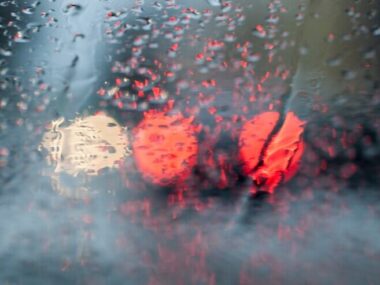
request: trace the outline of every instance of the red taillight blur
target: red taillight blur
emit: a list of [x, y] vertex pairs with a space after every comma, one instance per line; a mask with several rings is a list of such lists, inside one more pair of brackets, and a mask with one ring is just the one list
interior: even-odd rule
[[273, 192], [275, 188], [280, 182], [288, 180], [294, 176], [297, 171], [304, 149], [304, 144], [302, 136], [306, 122], [300, 119], [292, 112], [287, 113], [281, 126], [277, 129], [280, 116], [278, 112], [265, 112], [246, 122], [243, 127], [239, 139], [239, 146], [240, 158], [243, 164], [243, 170], [246, 175], [250, 176], [258, 187], [263, 191]]
[[195, 130], [192, 124], [192, 118], [185, 118], [180, 114], [176, 114], [168, 115], [164, 113], [148, 112], [140, 123], [134, 130], [134, 139], [132, 143], [136, 164], [144, 179], [152, 183], [164, 186], [185, 181], [191, 173], [192, 169], [195, 164], [197, 159], [198, 145], [195, 134]]

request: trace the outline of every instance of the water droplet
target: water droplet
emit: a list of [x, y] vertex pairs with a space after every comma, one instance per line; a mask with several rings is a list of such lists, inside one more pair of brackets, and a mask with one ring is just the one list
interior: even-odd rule
[[327, 65], [332, 66], [332, 67], [335, 66], [339, 66], [342, 62], [342, 58], [338, 56], [332, 58], [328, 60], [327, 61]]
[[25, 33], [20, 31], [16, 33], [14, 37], [14, 41], [18, 43], [25, 43], [30, 41], [30, 38], [24, 34]]
[[212, 6], [218, 7], [222, 5], [221, 0], [207, 0], [208, 4], [210, 4]]
[[82, 9], [82, 6], [78, 4], [70, 3], [71, 4], [67, 4], [63, 11], [65, 13], [67, 13], [71, 15], [76, 15], [80, 13]]
[[0, 55], [8, 57], [12, 55], [12, 51], [10, 49], [6, 48], [0, 48]]
[[351, 80], [355, 78], [357, 74], [354, 70], [343, 70], [342, 73], [343, 78], [346, 80]]
[[374, 36], [380, 36], [380, 27], [378, 27], [374, 29], [372, 33], [373, 33]]

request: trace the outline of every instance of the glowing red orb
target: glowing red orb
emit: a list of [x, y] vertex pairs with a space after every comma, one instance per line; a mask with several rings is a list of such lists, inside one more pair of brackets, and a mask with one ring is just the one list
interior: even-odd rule
[[184, 181], [188, 178], [197, 160], [198, 145], [195, 133], [195, 129], [192, 123], [193, 118], [185, 118], [180, 114], [167, 115], [166, 113], [148, 112], [144, 118], [134, 131], [134, 138], [132, 145], [136, 164], [144, 179], [158, 185], [165, 186]]
[[261, 189], [269, 192], [273, 192], [275, 188], [280, 182], [289, 180], [296, 174], [304, 149], [304, 144], [302, 136], [306, 122], [301, 120], [292, 112], [288, 112], [281, 126], [274, 135], [273, 132], [280, 117], [279, 112], [265, 112], [246, 122], [243, 126], [239, 139], [239, 149], [244, 173], [252, 178], [255, 183], [260, 186]]

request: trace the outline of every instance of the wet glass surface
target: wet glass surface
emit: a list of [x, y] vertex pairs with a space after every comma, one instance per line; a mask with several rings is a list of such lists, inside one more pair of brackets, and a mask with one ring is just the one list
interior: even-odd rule
[[341, 0], [267, 0], [208, 1], [172, 0], [161, 1], [135, 0], [30, 1], [0, 0], [0, 284], [344, 284], [377, 284], [380, 270], [380, 213], [379, 200], [380, 122], [379, 47], [380, 40], [379, 1]]

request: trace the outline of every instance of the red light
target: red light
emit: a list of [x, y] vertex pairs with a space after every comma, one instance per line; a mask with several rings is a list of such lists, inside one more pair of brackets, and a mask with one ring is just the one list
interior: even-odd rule
[[197, 160], [198, 145], [195, 135], [195, 128], [192, 124], [192, 118], [185, 118], [180, 114], [168, 115], [164, 113], [148, 112], [140, 124], [135, 128], [134, 133], [133, 149], [136, 163], [139, 170], [144, 178], [152, 183], [164, 186], [180, 182], [185, 181], [191, 173], [191, 171]]
[[161, 91], [159, 87], [153, 87], [152, 90], [155, 97], [159, 97], [161, 93]]
[[301, 120], [291, 111], [287, 114], [281, 127], [276, 134], [271, 137], [271, 134], [275, 127], [279, 119], [279, 112], [266, 112], [255, 117], [244, 124], [239, 138], [240, 158], [243, 164], [243, 170], [245, 174], [250, 176], [257, 185], [262, 189], [269, 192], [273, 192], [275, 188], [280, 182], [289, 180], [296, 174], [304, 149], [304, 143], [302, 138], [305, 122]]

